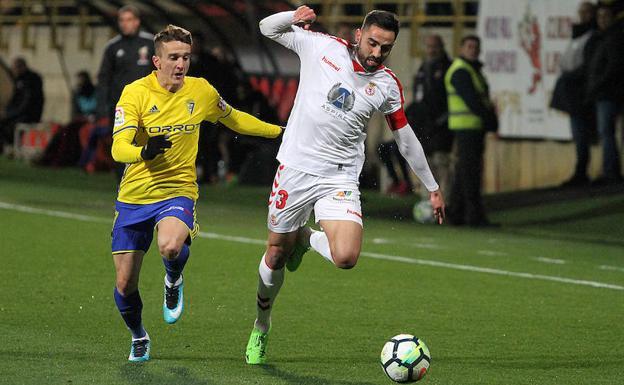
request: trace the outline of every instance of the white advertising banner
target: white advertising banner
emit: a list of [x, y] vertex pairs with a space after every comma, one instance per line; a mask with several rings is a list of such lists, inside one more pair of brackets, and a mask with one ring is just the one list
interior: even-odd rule
[[491, 96], [496, 101], [500, 121], [499, 136], [509, 138], [534, 138], [566, 140], [571, 138], [568, 116], [548, 107], [559, 71], [559, 59], [571, 40], [572, 24], [575, 20], [576, 11], [579, 1], [573, 0], [480, 0], [478, 23], [478, 34], [482, 40], [482, 53], [481, 58], [485, 63], [484, 71], [490, 85]]

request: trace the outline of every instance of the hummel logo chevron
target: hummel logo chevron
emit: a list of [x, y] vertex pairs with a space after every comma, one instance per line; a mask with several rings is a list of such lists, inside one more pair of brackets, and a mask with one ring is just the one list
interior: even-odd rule
[[149, 113], [156, 113], [160, 112], [156, 105], [154, 105], [150, 108]]

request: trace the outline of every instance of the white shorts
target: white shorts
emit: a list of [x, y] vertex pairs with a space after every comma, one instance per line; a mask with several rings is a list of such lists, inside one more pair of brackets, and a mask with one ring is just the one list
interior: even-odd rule
[[306, 224], [313, 209], [316, 223], [322, 220], [348, 220], [363, 225], [361, 210], [360, 193], [356, 182], [340, 179], [333, 179], [309, 174], [280, 165], [276, 173], [268, 203], [269, 208], [268, 215], [268, 227], [270, 231], [277, 233], [286, 233], [294, 231]]

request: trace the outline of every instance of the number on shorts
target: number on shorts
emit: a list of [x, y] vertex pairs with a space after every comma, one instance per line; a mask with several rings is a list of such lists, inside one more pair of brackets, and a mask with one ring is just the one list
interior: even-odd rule
[[278, 209], [282, 209], [285, 207], [287, 199], [288, 199], [288, 193], [284, 190], [279, 190], [277, 194], [278, 194], [278, 197], [275, 202], [275, 207]]

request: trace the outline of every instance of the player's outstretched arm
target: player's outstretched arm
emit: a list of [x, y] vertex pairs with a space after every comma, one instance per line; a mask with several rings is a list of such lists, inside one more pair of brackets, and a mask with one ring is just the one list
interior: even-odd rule
[[226, 116], [219, 119], [219, 121], [232, 130], [241, 134], [247, 135], [260, 136], [270, 138], [274, 138], [280, 135], [282, 129], [280, 126], [265, 122], [247, 113], [231, 108], [230, 113]]
[[409, 124], [401, 128], [392, 131], [395, 140], [398, 146], [400, 152], [406, 160], [414, 172], [425, 186], [430, 193], [430, 199], [435, 216], [439, 224], [443, 223], [445, 206], [443, 197], [438, 185], [434, 178], [429, 166], [422, 146]]

